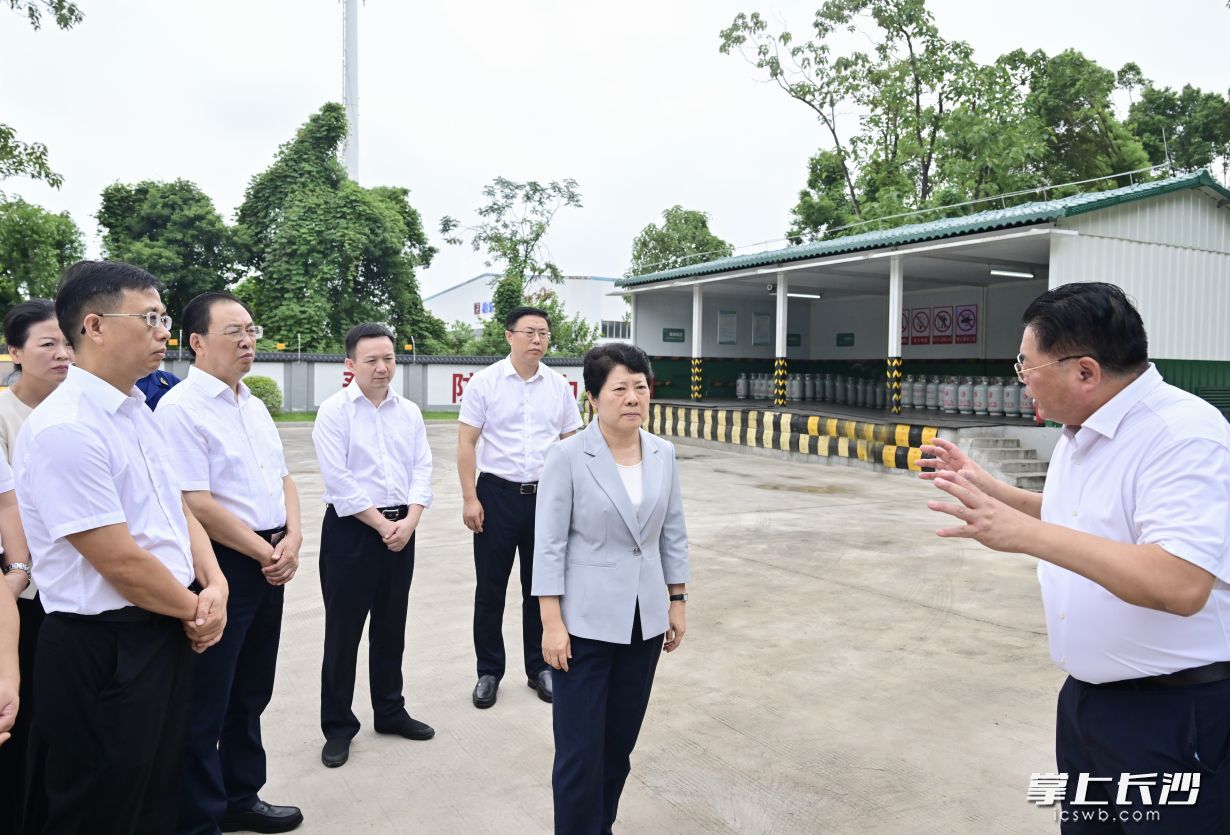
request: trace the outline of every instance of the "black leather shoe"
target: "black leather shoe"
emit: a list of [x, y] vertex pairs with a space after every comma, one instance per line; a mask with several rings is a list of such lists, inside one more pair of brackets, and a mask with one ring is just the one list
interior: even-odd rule
[[405, 714], [403, 716], [391, 723], [378, 725], [374, 728], [377, 733], [389, 735], [398, 735], [411, 740], [428, 740], [435, 736], [434, 728]]
[[348, 759], [350, 739], [346, 738], [327, 739], [322, 751], [321, 758], [322, 762], [326, 767], [335, 768], [344, 765]]
[[548, 703], [553, 702], [553, 682], [551, 670], [543, 670], [537, 674], [535, 678], [528, 680], [528, 687], [536, 690], [540, 699]]
[[482, 709], [490, 708], [496, 702], [499, 683], [497, 678], [493, 675], [484, 675], [479, 677], [472, 694], [472, 700], [475, 707]]
[[222, 832], [248, 831], [260, 833], [279, 833], [288, 832], [295, 829], [302, 823], [304, 819], [300, 808], [292, 806], [275, 806], [258, 799], [249, 810], [228, 810], [219, 823], [219, 827]]

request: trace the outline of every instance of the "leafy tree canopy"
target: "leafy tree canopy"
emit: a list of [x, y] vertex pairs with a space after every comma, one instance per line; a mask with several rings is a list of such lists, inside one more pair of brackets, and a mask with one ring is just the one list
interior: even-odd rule
[[412, 336], [420, 353], [440, 351], [447, 332], [444, 323], [424, 309], [414, 269], [429, 264], [436, 251], [428, 242], [419, 213], [409, 204], [407, 189], [390, 187], [363, 188], [348, 178], [336, 156], [346, 132], [345, 112], [340, 104], [328, 103], [307, 121], [293, 140], [281, 146], [271, 167], [252, 179], [238, 213], [235, 238], [241, 264], [251, 272], [237, 289], [258, 314], [271, 340], [338, 350], [348, 327], [365, 320], [387, 322], [401, 337]]
[[67, 213], [55, 214], [19, 199], [0, 203], [0, 309], [6, 310], [20, 301], [30, 298], [50, 298], [54, 293], [59, 276], [63, 270], [84, 256], [83, 235]]
[[228, 228], [210, 200], [195, 184], [181, 179], [169, 183], [146, 181], [132, 185], [114, 184], [104, 189], [97, 218], [103, 233], [103, 246], [107, 257], [137, 265], [158, 276], [165, 286], [163, 301], [172, 317], [178, 318], [189, 300], [199, 293], [226, 288], [235, 279], [233, 249]]
[[631, 263], [626, 274], [632, 276], [662, 271], [732, 255], [733, 246], [709, 230], [709, 215], [704, 212], [685, 209], [678, 204], [664, 211], [662, 225], [648, 224], [633, 241]]

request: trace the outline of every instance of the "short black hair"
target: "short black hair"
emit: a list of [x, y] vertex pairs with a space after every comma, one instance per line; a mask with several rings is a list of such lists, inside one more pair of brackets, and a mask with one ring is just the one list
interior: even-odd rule
[[[15, 305], [5, 316], [3, 322], [4, 337], [9, 348], [24, 348], [31, 327], [44, 321], [57, 319], [53, 302], [45, 299], [32, 299]], [[21, 372], [21, 364], [14, 363], [14, 369]]]
[[66, 270], [59, 281], [55, 301], [55, 310], [60, 327], [71, 344], [76, 348], [81, 333], [84, 316], [96, 312], [112, 312], [126, 289], [138, 292], [152, 289], [162, 294], [163, 285], [156, 277], [140, 267], [116, 261], [79, 261]]
[[396, 340], [394, 332], [387, 326], [379, 323], [368, 322], [355, 325], [348, 330], [345, 337], [345, 352], [347, 357], [353, 359], [356, 346], [361, 339], [380, 337], [388, 338], [396, 349]]
[[583, 378], [586, 391], [596, 398], [607, 380], [612, 369], [621, 364], [634, 373], [644, 373], [652, 392], [653, 382], [652, 367], [648, 356], [641, 348], [626, 342], [612, 342], [592, 347], [586, 354], [583, 361]]
[[1041, 295], [1028, 306], [1023, 315], [1023, 323], [1032, 330], [1039, 349], [1049, 355], [1076, 355], [1093, 357], [1107, 371], [1116, 375], [1139, 373], [1148, 363], [1148, 340], [1141, 316], [1121, 288], [1113, 284], [1100, 282], [1078, 282], [1060, 286]]
[[187, 347], [194, 358], [196, 355], [191, 346], [191, 334], [206, 334], [210, 325], [212, 306], [220, 302], [233, 302], [238, 304], [251, 316], [252, 312], [248, 305], [231, 293], [224, 291], [210, 291], [198, 295], [193, 298], [185, 305], [181, 318], [181, 327], [187, 339]]
[[550, 316], [546, 311], [539, 308], [528, 306], [521, 306], [513, 309], [505, 316], [504, 323], [504, 327], [506, 331], [513, 331], [520, 319], [526, 316], [537, 316], [542, 318], [547, 321], [548, 328], [551, 328]]

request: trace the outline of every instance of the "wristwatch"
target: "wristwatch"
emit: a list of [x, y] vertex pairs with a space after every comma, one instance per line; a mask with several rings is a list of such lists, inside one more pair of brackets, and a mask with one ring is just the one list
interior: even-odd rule
[[686, 602], [688, 599], [688, 593], [681, 593], [679, 594], [674, 594], [669, 596], [670, 602]]
[[2, 565], [3, 574], [6, 575], [15, 570], [19, 570], [25, 572], [28, 576], [32, 576], [32, 569], [30, 563], [18, 562]]

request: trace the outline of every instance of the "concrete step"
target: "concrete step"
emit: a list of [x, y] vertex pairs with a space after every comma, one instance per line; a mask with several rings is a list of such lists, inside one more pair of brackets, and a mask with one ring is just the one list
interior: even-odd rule
[[1037, 492], [1041, 492], [1045, 485], [1046, 475], [1022, 475], [1012, 477], [1016, 487]]
[[1037, 450], [1018, 447], [1014, 448], [1010, 447], [979, 449], [970, 450], [975, 458], [998, 464], [1002, 461], [1037, 458]]
[[1027, 458], [1001, 460], [996, 462], [996, 466], [1006, 475], [1045, 474], [1048, 469], [1048, 462]]
[[995, 448], [1021, 448], [1020, 440], [1016, 438], [988, 437], [972, 437], [969, 442], [971, 449], [981, 450]]

